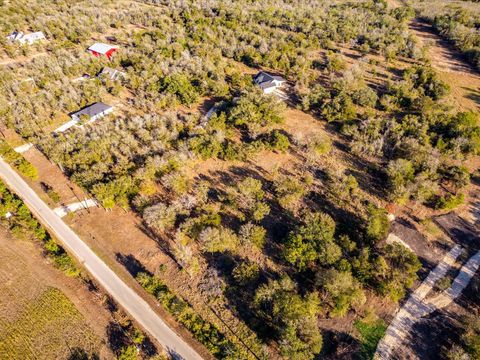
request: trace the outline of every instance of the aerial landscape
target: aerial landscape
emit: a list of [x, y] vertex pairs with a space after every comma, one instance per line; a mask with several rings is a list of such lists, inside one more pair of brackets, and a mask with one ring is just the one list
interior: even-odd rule
[[480, 360], [480, 1], [470, 0], [0, 0], [0, 359], [114, 359], [129, 360], [202, 359], [257, 360], [411, 359]]

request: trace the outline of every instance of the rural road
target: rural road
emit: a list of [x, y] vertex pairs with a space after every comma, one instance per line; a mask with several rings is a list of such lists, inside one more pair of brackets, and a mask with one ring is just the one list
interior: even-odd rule
[[88, 271], [99, 284], [152, 336], [176, 359], [194, 360], [203, 358], [172, 330], [166, 324], [141, 297], [113, 272], [59, 217], [39, 197], [19, 175], [2, 159], [0, 159], [0, 176], [10, 189], [16, 193], [25, 203], [39, 221], [51, 231], [54, 236], [58, 239], [70, 254], [74, 256]]

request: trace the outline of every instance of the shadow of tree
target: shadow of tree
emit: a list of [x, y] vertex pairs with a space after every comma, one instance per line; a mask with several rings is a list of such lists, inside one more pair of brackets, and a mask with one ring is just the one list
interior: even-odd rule
[[322, 330], [323, 342], [323, 347], [321, 352], [316, 360], [347, 360], [356, 359], [360, 358], [356, 355], [360, 352], [360, 342], [348, 333], [331, 330]]
[[233, 270], [235, 266], [245, 261], [238, 256], [227, 253], [216, 253], [212, 254], [207, 254], [205, 257], [209, 266], [217, 270], [220, 275], [227, 285], [224, 294], [228, 302], [230, 310], [237, 316], [244, 321], [247, 326], [258, 335], [261, 340], [268, 341], [274, 339], [275, 335], [274, 328], [267, 323], [265, 319], [259, 318], [252, 305], [253, 303], [256, 290], [261, 284], [266, 282], [268, 277], [266, 273], [260, 269], [260, 274], [257, 280], [249, 283], [243, 286], [239, 285], [235, 280], [232, 275]]
[[127, 271], [135, 278], [137, 277], [138, 273], [144, 272], [148, 272], [147, 271], [140, 261], [135, 258], [132, 254], [126, 255], [117, 252], [115, 255], [117, 261], [126, 268]]
[[468, 91], [468, 95], [467, 93], [466, 97], [474, 101], [479, 105], [480, 105], [480, 90], [472, 88], [466, 87], [462, 87], [463, 89]]
[[75, 348], [70, 349], [70, 354], [67, 358], [67, 360], [100, 360], [100, 357], [95, 353], [89, 353], [84, 349], [77, 347], [73, 347]]
[[460, 343], [460, 336], [462, 327], [460, 316], [452, 312], [442, 311], [436, 311], [420, 321], [413, 325], [412, 331], [409, 337], [403, 342], [409, 345], [403, 349], [405, 355], [411, 354], [417, 358], [429, 360], [436, 360], [442, 357], [440, 355], [453, 346], [451, 345]]

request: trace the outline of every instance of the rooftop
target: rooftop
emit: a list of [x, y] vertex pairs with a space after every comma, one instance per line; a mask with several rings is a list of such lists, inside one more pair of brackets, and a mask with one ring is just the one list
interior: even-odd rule
[[97, 102], [82, 109], [72, 114], [72, 116], [76, 116], [79, 117], [83, 115], [86, 115], [90, 117], [90, 118], [100, 114], [112, 108], [112, 106], [106, 104], [101, 102]]
[[87, 49], [101, 54], [105, 54], [112, 49], [117, 49], [117, 47], [108, 44], [100, 43], [96, 43], [94, 44]]

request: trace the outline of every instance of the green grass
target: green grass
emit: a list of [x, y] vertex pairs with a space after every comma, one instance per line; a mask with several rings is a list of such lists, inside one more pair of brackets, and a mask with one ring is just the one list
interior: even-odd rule
[[425, 226], [425, 230], [431, 235], [434, 237], [441, 237], [443, 233], [441, 229], [432, 221], [433, 220], [428, 218], [421, 221], [421, 223]]
[[355, 321], [354, 325], [360, 334], [361, 347], [360, 358], [363, 359], [373, 359], [376, 349], [378, 343], [383, 336], [387, 328], [386, 323], [382, 319], [378, 319], [373, 321], [364, 320], [364, 321], [359, 320]]

